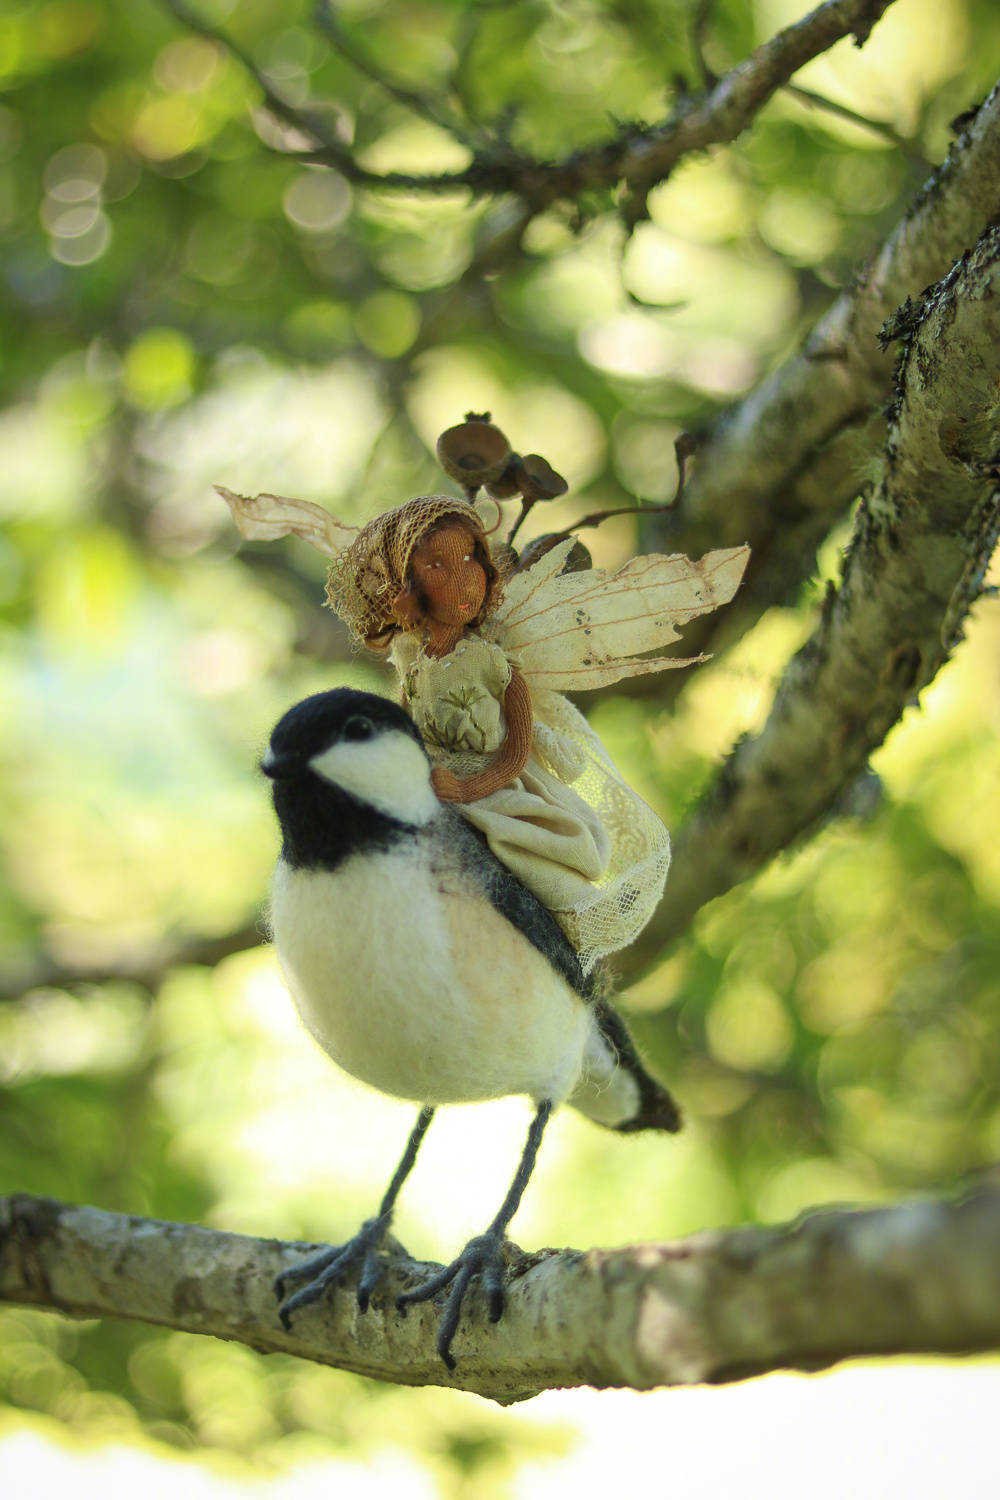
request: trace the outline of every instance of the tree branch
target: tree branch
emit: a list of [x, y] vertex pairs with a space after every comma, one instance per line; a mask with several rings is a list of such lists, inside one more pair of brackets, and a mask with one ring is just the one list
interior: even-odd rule
[[830, 113], [877, 134], [897, 148], [915, 164], [925, 171], [929, 169], [931, 164], [923, 154], [916, 138], [903, 136], [889, 123], [862, 114], [837, 101], [830, 99], [815, 92], [793, 84], [787, 84], [784, 92], [810, 107]]
[[438, 1308], [417, 1305], [404, 1318], [394, 1310], [393, 1296], [430, 1268], [409, 1260], [399, 1247], [367, 1314], [360, 1314], [350, 1286], [296, 1316], [292, 1333], [281, 1330], [271, 1280], [310, 1247], [128, 1216], [21, 1195], [0, 1201], [0, 1299], [60, 1311], [74, 1317], [117, 1316], [240, 1342], [264, 1352], [283, 1352], [399, 1384], [452, 1386], [508, 1403], [556, 1386], [633, 1387], [720, 1383], [783, 1368], [820, 1369], [854, 1356], [930, 1353], [952, 1356], [1000, 1348], [1000, 1188], [992, 1181], [959, 1202], [919, 1200], [871, 1211], [818, 1211], [790, 1225], [706, 1231], [681, 1241], [610, 1250], [513, 1252], [507, 1310], [499, 1325], [488, 1324], [478, 1298], [456, 1337], [457, 1370], [450, 1374], [433, 1352]]
[[[511, 193], [539, 213], [560, 199], [576, 200], [583, 193], [624, 184], [639, 194], [664, 180], [684, 156], [735, 139], [752, 121], [764, 104], [806, 63], [851, 34], [860, 46], [893, 0], [827, 0], [800, 21], [783, 29], [722, 78], [703, 99], [684, 98], [669, 117], [653, 126], [630, 124], [612, 138], [553, 161], [535, 159], [501, 142], [474, 150], [470, 164], [462, 170], [427, 174], [372, 171], [363, 167], [350, 149], [332, 136], [316, 110], [293, 105], [278, 93], [245, 52], [188, 8], [184, 0], [163, 0], [170, 10], [187, 26], [227, 47], [261, 88], [267, 107], [287, 122], [316, 137], [317, 147], [297, 154], [311, 163], [332, 166], [354, 184], [374, 189], [438, 194], [467, 189], [477, 198]], [[413, 93], [406, 102], [425, 115], [429, 105]], [[448, 132], [462, 145], [468, 143], [452, 126]]]
[[36, 952], [9, 963], [0, 980], [0, 1003], [20, 999], [29, 991], [37, 989], [61, 989], [123, 981], [137, 984], [151, 992], [157, 991], [168, 973], [179, 965], [213, 967], [231, 955], [259, 945], [266, 938], [262, 919], [255, 920], [219, 936], [194, 935], [169, 937], [156, 947], [144, 949], [141, 953], [116, 955], [99, 964], [67, 966], [47, 951]]
[[[737, 601], [718, 619], [707, 616], [685, 630], [685, 650], [711, 651], [744, 634], [771, 603], [789, 601], [815, 568], [816, 548], [857, 497], [866, 469], [885, 441], [886, 426], [880, 410], [892, 395], [893, 358], [878, 343], [879, 330], [900, 304], [942, 277], [1000, 214], [1000, 83], [968, 122], [939, 171], [925, 184], [905, 218], [852, 287], [844, 292], [816, 327], [801, 350], [728, 415], [704, 447], [686, 482], [676, 521], [649, 528], [649, 547], [699, 554], [709, 548], [749, 541], [752, 551], [746, 579]], [[657, 696], [665, 702], [684, 686], [676, 673], [669, 681], [654, 684]]]
[[628, 962], [637, 968], [653, 960], [666, 942], [684, 930], [701, 905], [751, 875], [825, 816], [866, 765], [867, 758], [934, 676], [960, 638], [963, 620], [978, 597], [1000, 528], [1000, 226], [993, 226], [918, 306], [910, 305], [887, 329], [888, 337], [903, 339], [883, 475], [861, 507], [839, 591], [830, 589], [817, 631], [789, 665], [762, 734], [739, 744], [692, 823], [680, 833], [666, 893], [650, 925], [629, 951]]

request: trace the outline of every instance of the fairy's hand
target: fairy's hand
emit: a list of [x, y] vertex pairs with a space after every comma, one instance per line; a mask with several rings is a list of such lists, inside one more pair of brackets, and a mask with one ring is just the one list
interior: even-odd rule
[[507, 733], [498, 755], [492, 764], [474, 775], [461, 779], [445, 768], [435, 768], [432, 772], [432, 787], [440, 800], [465, 804], [480, 800], [510, 785], [522, 772], [530, 754], [533, 726], [530, 693], [520, 672], [515, 667], [505, 695], [504, 707], [507, 720]]

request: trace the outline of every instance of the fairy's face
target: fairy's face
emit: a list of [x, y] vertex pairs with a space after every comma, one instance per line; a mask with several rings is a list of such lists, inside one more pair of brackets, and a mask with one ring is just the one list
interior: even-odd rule
[[488, 588], [486, 573], [476, 556], [474, 535], [457, 520], [432, 532], [420, 542], [411, 555], [410, 566], [414, 582], [425, 601], [425, 612], [428, 620], [453, 628], [469, 625], [480, 614]]

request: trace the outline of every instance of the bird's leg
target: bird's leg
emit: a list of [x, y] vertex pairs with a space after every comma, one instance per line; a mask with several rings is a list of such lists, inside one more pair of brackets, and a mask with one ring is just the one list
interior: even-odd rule
[[[348, 1268], [361, 1259], [362, 1265], [357, 1294], [358, 1306], [365, 1312], [379, 1277], [378, 1250], [390, 1222], [396, 1199], [403, 1184], [413, 1167], [419, 1148], [433, 1117], [434, 1109], [426, 1105], [421, 1111], [409, 1138], [406, 1148], [381, 1202], [377, 1215], [364, 1222], [357, 1234], [343, 1245], [327, 1247], [300, 1263], [280, 1273], [274, 1281], [275, 1294], [281, 1302], [279, 1318], [286, 1331], [291, 1328], [291, 1313], [318, 1300], [329, 1285], [337, 1281]], [[285, 1300], [285, 1287], [290, 1280], [298, 1281], [305, 1277], [309, 1281], [299, 1290]]]
[[516, 1212], [534, 1167], [543, 1132], [553, 1109], [552, 1101], [546, 1100], [539, 1105], [530, 1128], [520, 1163], [500, 1210], [485, 1232], [469, 1241], [456, 1259], [416, 1288], [402, 1293], [396, 1299], [396, 1307], [404, 1313], [409, 1305], [428, 1300], [452, 1283], [438, 1329], [437, 1352], [448, 1369], [453, 1370], [456, 1362], [449, 1349], [458, 1327], [464, 1297], [474, 1276], [480, 1272], [488, 1304], [490, 1322], [497, 1322], [502, 1315], [505, 1301], [504, 1286], [506, 1270], [502, 1249], [506, 1229]]

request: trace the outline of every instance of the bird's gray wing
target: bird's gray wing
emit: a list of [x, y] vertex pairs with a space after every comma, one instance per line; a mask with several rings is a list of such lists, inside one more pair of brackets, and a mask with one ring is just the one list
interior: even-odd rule
[[609, 980], [601, 966], [585, 975], [576, 952], [549, 909], [500, 861], [489, 847], [484, 836], [454, 809], [446, 808], [439, 832], [464, 877], [477, 885], [487, 900], [545, 957], [573, 989], [592, 1006], [598, 1030], [617, 1058], [619, 1065], [634, 1078], [639, 1091], [640, 1107], [634, 1118], [611, 1128], [626, 1132], [650, 1129], [677, 1131], [681, 1124], [680, 1112], [670, 1093], [646, 1070], [624, 1020], [608, 998]]
[[545, 957], [573, 989], [591, 1003], [599, 993], [600, 983], [597, 973], [584, 974], [577, 954], [550, 910], [514, 875], [491, 850], [483, 834], [454, 809], [449, 807], [444, 810], [439, 832], [458, 861], [463, 876], [478, 885], [486, 899], [502, 915]]

